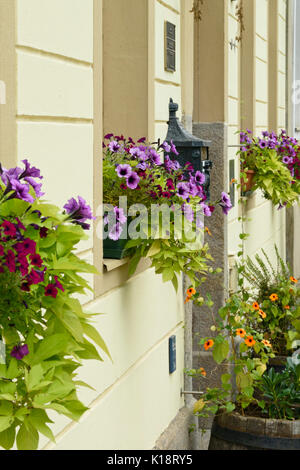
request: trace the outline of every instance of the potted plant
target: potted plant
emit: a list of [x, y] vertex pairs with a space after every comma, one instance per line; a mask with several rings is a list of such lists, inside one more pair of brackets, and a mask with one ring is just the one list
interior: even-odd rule
[[[140, 139], [136, 144], [130, 137], [127, 141], [123, 136], [109, 134], [104, 137], [109, 141], [105, 146], [103, 168], [105, 214], [104, 223], [110, 241], [104, 240], [104, 253], [113, 256], [107, 249], [112, 247], [111, 239], [115, 244], [116, 256], [127, 254], [130, 258], [129, 274], [133, 274], [141, 257], [149, 257], [156, 273], [161, 274], [164, 282], [171, 281], [177, 290], [178, 284], [177, 275], [183, 272], [190, 277], [194, 300], [203, 298], [195, 291], [204, 278], [199, 277], [210, 269], [209, 264], [212, 259], [208, 251], [208, 246], [203, 244], [203, 236], [204, 229], [203, 216], [211, 216], [218, 204], [226, 215], [232, 207], [228, 194], [223, 192], [219, 201], [215, 203], [208, 202], [204, 189], [205, 175], [199, 171], [195, 171], [189, 162], [182, 168], [178, 162], [170, 159], [169, 153], [179, 154], [174, 145], [164, 142], [156, 147], [145, 144], [145, 139]], [[120, 204], [120, 197], [124, 198], [129, 209], [128, 213]], [[160, 210], [164, 211], [166, 218], [160, 214]]]
[[[244, 264], [239, 265], [239, 290], [227, 300], [226, 305], [219, 310], [217, 318], [212, 314], [212, 336], [201, 339], [199, 344], [207, 351], [211, 349], [213, 358], [217, 364], [216, 372], [219, 367], [228, 368], [228, 373], [222, 374], [220, 387], [206, 388], [194, 409], [195, 414], [202, 417], [214, 416], [210, 449], [279, 449], [288, 448], [295, 449], [299, 447], [298, 441], [300, 433], [294, 429], [300, 429], [299, 401], [300, 397], [300, 362], [297, 351], [292, 357], [286, 357], [279, 372], [269, 365], [278, 355], [287, 354], [292, 350], [293, 340], [299, 332], [295, 327], [299, 317], [299, 293], [297, 287], [297, 280], [290, 275], [276, 248], [278, 266], [275, 270], [264, 251], [264, 259], [257, 255], [255, 263], [248, 257]], [[204, 382], [207, 378], [207, 371], [202, 368], [187, 372], [193, 376], [200, 376]], [[244, 288], [245, 278], [251, 284]], [[293, 425], [292, 421], [297, 421], [297, 427]]]
[[292, 274], [288, 266], [282, 259], [279, 253], [277, 246], [275, 246], [276, 260], [276, 268], [273, 267], [266, 252], [262, 249], [262, 256], [256, 254], [254, 260], [247, 257], [244, 264], [240, 264], [240, 272], [244, 278], [248, 283], [248, 293], [250, 288], [252, 297], [259, 312], [263, 320], [260, 324], [260, 328], [264, 331], [264, 337], [272, 343], [275, 356], [270, 362], [278, 371], [285, 367], [287, 356], [291, 355], [293, 351], [293, 344], [297, 336], [296, 327], [300, 317], [300, 290], [298, 286], [298, 281]]
[[241, 188], [245, 192], [259, 188], [263, 191], [264, 197], [272, 201], [273, 205], [279, 205], [279, 208], [293, 205], [294, 202], [298, 201], [300, 192], [300, 172], [299, 147], [297, 141], [287, 136], [284, 130], [279, 136], [274, 133], [263, 132], [261, 138], [252, 137], [252, 133], [249, 129], [240, 133], [240, 139], [241, 149], [238, 153], [241, 164]]
[[92, 315], [85, 312], [77, 298], [77, 294], [84, 294], [90, 286], [80, 273], [98, 273], [95, 268], [79, 258], [75, 251], [77, 244], [85, 238], [92, 216], [91, 209], [81, 197], [68, 200], [63, 210], [42, 200], [40, 171], [24, 160], [24, 167], [5, 169], [0, 166], [0, 338], [5, 350], [0, 367], [0, 446], [8, 450], [16, 444], [19, 450], [35, 450], [38, 446], [40, 433], [53, 440], [48, 411], [55, 411], [77, 421], [87, 408], [77, 398], [78, 387], [88, 386], [77, 378], [77, 370], [85, 359], [101, 359], [95, 345], [109, 355], [105, 343], [91, 322]]

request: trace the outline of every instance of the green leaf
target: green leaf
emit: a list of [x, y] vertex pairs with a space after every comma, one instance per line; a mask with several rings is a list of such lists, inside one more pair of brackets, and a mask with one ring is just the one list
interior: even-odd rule
[[107, 355], [110, 359], [112, 359], [109, 351], [106, 344], [98, 331], [95, 327], [88, 323], [84, 323], [83, 326], [82, 324], [84, 333], [85, 334], [97, 344]]
[[10, 380], [18, 377], [22, 372], [19, 370], [18, 365], [18, 361], [14, 358], [13, 357], [10, 361], [9, 366], [7, 370], [7, 379], [11, 379]]
[[11, 427], [2, 432], [0, 432], [0, 446], [6, 450], [10, 450], [13, 446], [15, 441], [15, 428], [16, 427], [12, 426]]
[[67, 344], [68, 344], [69, 340], [67, 336], [63, 334], [56, 334], [46, 338], [42, 341], [40, 343], [36, 350], [35, 354], [32, 358], [32, 364], [36, 364], [55, 355], [60, 353], [65, 352]]
[[11, 425], [14, 421], [14, 417], [12, 416], [0, 416], [0, 432], [2, 432], [10, 427]]
[[39, 440], [39, 436], [37, 431], [35, 427], [27, 420], [21, 425], [16, 438], [17, 446], [18, 450], [36, 450], [38, 447]]
[[215, 361], [219, 364], [221, 364], [227, 357], [229, 353], [229, 345], [227, 342], [224, 342], [216, 344], [215, 345], [213, 352], [213, 357]]
[[167, 282], [173, 279], [174, 275], [175, 275], [174, 270], [173, 268], [169, 267], [170, 268], [165, 268], [162, 273], [163, 282]]
[[55, 438], [51, 430], [46, 424], [47, 422], [51, 422], [48, 417], [46, 412], [44, 410], [40, 409], [33, 409], [28, 419], [31, 424], [41, 433], [51, 440], [51, 441], [55, 442]]
[[134, 255], [131, 259], [129, 264], [128, 275], [131, 276], [134, 274], [137, 268], [139, 262], [141, 258], [141, 256], [138, 252], [138, 254]]
[[155, 240], [152, 244], [146, 256], [146, 257], [150, 257], [154, 256], [158, 253], [160, 252], [161, 248], [161, 244], [160, 240]]
[[13, 414], [13, 406], [11, 402], [9, 401], [1, 401], [0, 404], [0, 416], [12, 416]]
[[41, 365], [42, 364], [38, 364], [34, 366], [33, 366], [29, 373], [28, 372], [27, 378], [25, 375], [25, 380], [27, 388], [27, 389], [29, 393], [34, 390], [36, 386], [40, 383], [44, 375], [44, 371]]

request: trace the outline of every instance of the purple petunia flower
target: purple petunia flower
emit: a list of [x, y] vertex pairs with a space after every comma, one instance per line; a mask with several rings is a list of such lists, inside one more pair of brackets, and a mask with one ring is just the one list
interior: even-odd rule
[[37, 198], [43, 197], [42, 196], [46, 193], [41, 192], [42, 183], [37, 183], [35, 179], [32, 177], [25, 177], [24, 180], [31, 185], [35, 192]]
[[160, 155], [153, 149], [150, 149], [149, 154], [150, 154], [150, 158], [153, 164], [160, 166], [162, 164]]
[[116, 217], [116, 221], [120, 223], [120, 224], [124, 224], [127, 220], [127, 217], [126, 217], [123, 209], [122, 208], [114, 207], [114, 212]]
[[43, 179], [43, 178], [40, 174], [40, 170], [35, 167], [31, 167], [31, 166], [27, 159], [21, 161], [24, 163], [25, 167], [25, 169], [21, 176], [21, 178], [29, 177]]
[[227, 215], [231, 209], [232, 208], [232, 204], [230, 198], [228, 194], [224, 192], [222, 192], [221, 196], [221, 200], [220, 205], [224, 214]]
[[119, 239], [122, 232], [122, 227], [120, 223], [118, 222], [117, 222], [109, 233], [109, 238], [114, 241], [120, 240]]
[[95, 220], [95, 217], [93, 217], [91, 208], [82, 197], [78, 196], [78, 203], [75, 198], [71, 198], [68, 202], [64, 207], [64, 208], [69, 215], [69, 219], [74, 223], [82, 226], [83, 229], [89, 229], [90, 225], [85, 222], [88, 220]]
[[132, 170], [130, 166], [131, 165], [125, 164], [120, 164], [116, 167], [116, 171], [119, 177], [122, 178], [124, 177], [125, 178], [129, 177], [130, 173], [131, 175]]
[[177, 195], [183, 199], [187, 199], [189, 197], [189, 193], [188, 188], [186, 184], [187, 183], [179, 183], [177, 186]]
[[106, 139], [110, 140], [114, 135], [115, 134], [110, 133], [108, 135], [107, 133], [104, 137], [104, 139]]
[[21, 360], [26, 356], [30, 353], [29, 352], [28, 345], [26, 344], [22, 345], [21, 347], [21, 345], [15, 346], [11, 352], [11, 356], [17, 359], [17, 360]]
[[131, 173], [127, 178], [127, 184], [128, 188], [132, 189], [136, 189], [138, 185], [140, 180], [139, 176], [135, 172], [131, 172]]
[[120, 150], [120, 146], [118, 142], [115, 140], [113, 141], [111, 141], [108, 146], [110, 151], [114, 153], [118, 152]]
[[212, 212], [209, 206], [202, 202], [201, 204], [200, 204], [203, 210], [203, 212], [206, 217], [210, 217], [212, 214]]
[[205, 183], [205, 176], [202, 172], [198, 171], [195, 174], [195, 181], [196, 183], [201, 185]]
[[164, 141], [161, 146], [164, 150], [166, 153], [170, 153], [171, 151], [171, 146], [167, 143], [169, 142]]
[[290, 164], [293, 163], [293, 158], [288, 156], [284, 156], [282, 159], [282, 162], [286, 164]]
[[173, 144], [173, 140], [171, 140], [171, 146], [170, 144], [171, 150], [171, 152], [177, 156], [179, 155], [179, 152], [178, 152], [176, 147], [174, 143]]
[[193, 222], [194, 218], [194, 213], [193, 209], [190, 205], [186, 204], [183, 204], [182, 209], [186, 218], [189, 222]]
[[18, 180], [11, 180], [10, 182], [13, 190], [15, 191], [15, 197], [18, 199], [20, 199], [30, 203], [32, 203], [34, 202], [34, 198], [30, 195], [29, 190], [29, 185], [20, 183]]
[[130, 155], [136, 158], [140, 158], [140, 157], [142, 153], [139, 147], [134, 147], [129, 150]]
[[13, 168], [8, 170], [4, 169], [1, 175], [1, 178], [4, 184], [7, 185], [12, 181], [14, 180], [18, 180], [19, 177], [22, 173], [22, 169], [18, 167]]
[[260, 139], [259, 142], [259, 144], [258, 144], [261, 149], [265, 149], [268, 145], [269, 144], [265, 141]]

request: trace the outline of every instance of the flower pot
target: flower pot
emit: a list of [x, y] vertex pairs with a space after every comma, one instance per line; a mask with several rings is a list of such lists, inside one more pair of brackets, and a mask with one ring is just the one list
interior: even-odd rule
[[247, 183], [246, 181], [245, 183], [243, 178], [241, 178], [241, 187], [243, 192], [246, 193], [252, 190], [252, 189], [254, 185], [254, 181], [255, 171], [253, 170], [248, 170], [246, 171], [247, 179]]
[[122, 239], [115, 241], [108, 238], [104, 240], [103, 241], [103, 258], [118, 259], [122, 259], [126, 257], [129, 251], [125, 249], [128, 240], [126, 239]]
[[300, 420], [291, 421], [285, 420], [278, 420], [250, 417], [244, 417], [237, 413], [225, 414], [215, 417], [212, 429], [211, 438], [209, 446], [209, 450], [300, 450]]

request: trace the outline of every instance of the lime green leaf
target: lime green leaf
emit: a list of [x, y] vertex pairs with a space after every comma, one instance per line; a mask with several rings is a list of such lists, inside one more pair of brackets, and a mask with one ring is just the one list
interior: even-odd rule
[[215, 345], [213, 352], [213, 357], [215, 361], [219, 364], [220, 364], [227, 358], [229, 351], [229, 345], [227, 342], [224, 342], [216, 344]]
[[36, 364], [55, 355], [60, 353], [65, 352], [67, 344], [69, 340], [67, 336], [63, 334], [56, 334], [46, 338], [42, 341], [40, 343], [32, 359], [32, 364]]
[[39, 440], [39, 436], [37, 431], [33, 425], [28, 421], [26, 421], [21, 425], [17, 435], [16, 441], [17, 443], [18, 450], [36, 450], [38, 447]]
[[96, 328], [90, 324], [86, 323], [85, 323], [81, 326], [83, 326], [83, 330], [86, 335], [91, 339], [107, 354], [110, 359], [112, 359], [109, 351], [102, 337]]
[[10, 416], [0, 416], [0, 432], [2, 432], [10, 427], [13, 422], [14, 422], [14, 417]]
[[10, 450], [13, 446], [15, 441], [15, 428], [16, 427], [12, 426], [11, 427], [2, 432], [0, 432], [0, 446], [6, 450]]

